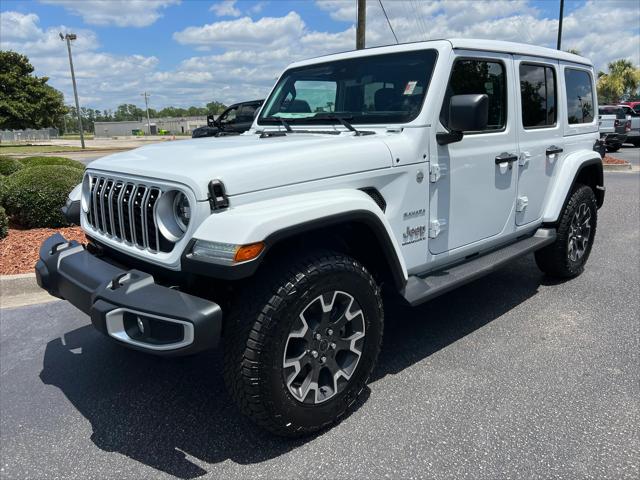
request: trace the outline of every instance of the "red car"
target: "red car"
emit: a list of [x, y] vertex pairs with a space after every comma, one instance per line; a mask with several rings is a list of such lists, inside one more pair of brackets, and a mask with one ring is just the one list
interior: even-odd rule
[[637, 110], [636, 106], [640, 105], [640, 101], [629, 101], [625, 102], [621, 102], [621, 104], [625, 105], [629, 105], [632, 109]]

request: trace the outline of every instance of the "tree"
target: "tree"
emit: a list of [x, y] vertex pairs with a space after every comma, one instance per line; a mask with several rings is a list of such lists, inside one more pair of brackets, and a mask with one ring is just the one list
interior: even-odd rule
[[609, 73], [599, 72], [597, 85], [598, 95], [601, 103], [616, 103], [623, 97], [628, 97], [634, 95], [637, 91], [640, 84], [640, 69], [634, 66], [633, 63], [625, 59], [619, 59], [608, 64]]
[[47, 84], [49, 77], [38, 77], [33, 75], [34, 69], [27, 57], [12, 51], [0, 51], [0, 129], [7, 129], [46, 128], [60, 125], [66, 110], [62, 93]]

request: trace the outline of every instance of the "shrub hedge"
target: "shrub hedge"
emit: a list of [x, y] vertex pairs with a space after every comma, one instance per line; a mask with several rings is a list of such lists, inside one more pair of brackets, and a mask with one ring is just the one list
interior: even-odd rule
[[11, 157], [5, 156], [0, 156], [0, 175], [7, 176], [12, 174], [23, 168], [24, 166], [20, 161]]
[[4, 208], [0, 205], [0, 239], [4, 238], [7, 236], [8, 232], [8, 218]]
[[26, 228], [48, 227], [52, 228], [70, 225], [60, 211], [65, 202], [68, 194], [76, 185], [82, 181], [83, 171], [78, 168], [62, 165], [41, 165], [22, 169], [12, 175], [7, 179], [6, 194], [3, 200], [5, 208], [14, 221]]
[[60, 165], [72, 167], [77, 168], [84, 170], [85, 166], [81, 162], [67, 158], [63, 157], [34, 156], [33, 156], [21, 159], [20, 162], [27, 168], [38, 166], [47, 165]]

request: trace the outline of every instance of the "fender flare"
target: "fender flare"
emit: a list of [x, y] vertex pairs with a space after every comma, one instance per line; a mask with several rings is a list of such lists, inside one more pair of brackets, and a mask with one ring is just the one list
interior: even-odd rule
[[568, 197], [575, 185], [578, 177], [584, 169], [593, 165], [597, 165], [598, 178], [597, 176], [597, 186], [603, 187], [595, 192], [599, 207], [603, 204], [604, 198], [604, 179], [602, 159], [597, 152], [585, 151], [581, 151], [570, 154], [565, 158], [553, 184], [553, 190], [548, 197], [547, 203], [543, 212], [543, 223], [548, 224], [552, 224], [557, 221], [568, 200]]
[[[300, 234], [341, 224], [359, 223], [364, 225], [370, 229], [383, 252], [396, 288], [401, 289], [406, 283], [408, 276], [400, 248], [382, 211], [369, 195], [359, 190], [341, 189], [300, 194], [244, 204], [237, 207], [233, 207], [222, 212], [213, 214], [202, 223], [196, 230], [193, 237], [182, 256], [182, 266], [184, 270], [226, 280], [235, 280], [249, 277], [255, 273], [270, 250], [280, 242]], [[261, 242], [265, 242], [265, 249], [256, 259], [236, 264], [223, 263], [191, 255], [191, 249], [197, 239], [240, 245]]]

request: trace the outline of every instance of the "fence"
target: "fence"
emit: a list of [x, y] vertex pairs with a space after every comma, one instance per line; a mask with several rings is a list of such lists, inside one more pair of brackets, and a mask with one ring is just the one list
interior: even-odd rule
[[0, 130], [0, 142], [13, 142], [36, 141], [44, 141], [59, 137], [58, 136], [58, 130], [54, 128], [47, 129], [41, 129], [37, 130], [33, 129], [19, 130]]

